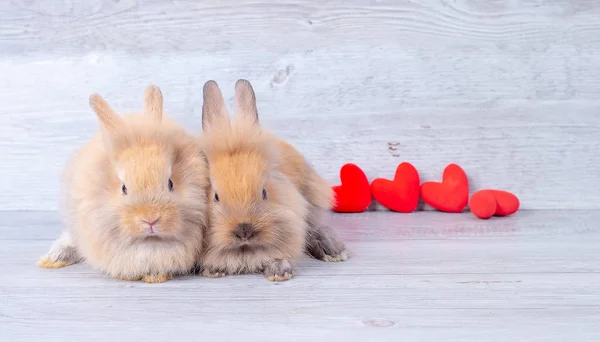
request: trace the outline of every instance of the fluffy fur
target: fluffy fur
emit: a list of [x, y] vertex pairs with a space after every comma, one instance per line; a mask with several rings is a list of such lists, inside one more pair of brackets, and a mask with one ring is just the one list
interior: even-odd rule
[[206, 82], [204, 89], [203, 124], [204, 135], [200, 139], [200, 145], [208, 160], [210, 180], [209, 203], [210, 226], [205, 240], [208, 245], [203, 260], [205, 276], [214, 277], [229, 274], [263, 272], [268, 279], [278, 281], [290, 279], [293, 274], [292, 262], [302, 255], [304, 251], [316, 258], [326, 261], [346, 261], [347, 253], [342, 242], [333, 234], [332, 230], [322, 224], [323, 213], [331, 206], [334, 196], [330, 186], [306, 161], [294, 147], [272, 134], [261, 129], [259, 124], [254, 92], [249, 82], [240, 79], [236, 84], [236, 120], [230, 121], [220, 90], [214, 81]]
[[201, 256], [203, 232], [206, 226], [206, 201], [208, 182], [206, 163], [193, 138], [183, 129], [163, 115], [162, 95], [158, 87], [150, 86], [145, 91], [143, 112], [119, 117], [100, 95], [91, 95], [90, 103], [101, 123], [100, 132], [74, 154], [65, 169], [63, 176], [63, 201], [61, 205], [65, 228], [60, 238], [55, 241], [48, 254], [39, 261], [39, 266], [53, 268], [66, 266], [83, 260], [115, 278], [151, 282], [163, 282], [177, 274], [186, 273], [193, 269]]

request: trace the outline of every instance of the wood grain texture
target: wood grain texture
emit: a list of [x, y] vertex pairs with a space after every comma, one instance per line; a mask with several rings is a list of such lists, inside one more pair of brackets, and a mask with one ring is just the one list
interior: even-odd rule
[[331, 215], [328, 220], [346, 240], [354, 255], [346, 263], [326, 263], [305, 259], [299, 264], [297, 277], [288, 282], [275, 284], [253, 275], [211, 279], [196, 277], [183, 277], [161, 284], [117, 281], [104, 276], [82, 264], [59, 270], [38, 269], [34, 264], [60, 230], [56, 214], [40, 212], [0, 212], [0, 272], [4, 275], [0, 287], [0, 339], [14, 341], [38, 341], [42, 335], [45, 341], [90, 340], [94, 341], [144, 339], [148, 341], [161, 341], [177, 332], [177, 341], [279, 341], [283, 338], [295, 341], [337, 340], [354, 341], [481, 341], [591, 341], [600, 339], [600, 296], [597, 285], [600, 279], [599, 225], [600, 211], [522, 211], [511, 217], [482, 221], [469, 214], [416, 213], [407, 215], [388, 213], [368, 213], [353, 215]]
[[338, 169], [347, 161], [361, 164], [370, 178], [391, 176], [399, 161], [412, 161], [426, 180], [438, 179], [446, 163], [459, 162], [470, 176], [474, 189], [495, 187], [519, 194], [524, 209], [600, 209], [600, 164], [593, 161], [600, 148], [600, 4], [588, 1], [421, 1], [328, 1], [290, 0], [276, 3], [242, 0], [225, 3], [216, 1], [61, 1], [19, 0], [0, 2], [0, 152], [3, 158], [0, 168], [0, 209], [56, 209], [59, 173], [68, 155], [95, 130], [96, 122], [86, 100], [91, 92], [100, 92], [121, 112], [140, 109], [143, 87], [152, 82], [164, 91], [166, 109], [194, 133], [200, 130], [201, 88], [206, 79], [218, 80], [230, 104], [236, 79], [248, 78], [255, 87], [262, 122], [295, 144], [330, 182], [337, 182]]

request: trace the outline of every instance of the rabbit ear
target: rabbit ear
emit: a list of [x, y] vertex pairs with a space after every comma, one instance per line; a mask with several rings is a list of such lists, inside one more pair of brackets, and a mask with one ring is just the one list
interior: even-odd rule
[[144, 92], [144, 113], [150, 117], [154, 122], [158, 123], [161, 121], [163, 114], [163, 97], [159, 87], [153, 85], [149, 85]]
[[218, 85], [214, 80], [210, 80], [205, 83], [203, 90], [202, 122], [203, 131], [207, 131], [211, 128], [229, 126], [229, 119], [226, 106], [222, 94]]
[[105, 130], [109, 133], [113, 133], [117, 131], [123, 124], [122, 120], [110, 106], [103, 97], [97, 94], [92, 94], [89, 98], [89, 103], [91, 108], [93, 109]]
[[236, 113], [236, 118], [244, 118], [249, 120], [253, 123], [257, 125], [259, 124], [258, 114], [256, 104], [256, 100], [254, 91], [250, 82], [244, 79], [239, 79], [235, 85]]

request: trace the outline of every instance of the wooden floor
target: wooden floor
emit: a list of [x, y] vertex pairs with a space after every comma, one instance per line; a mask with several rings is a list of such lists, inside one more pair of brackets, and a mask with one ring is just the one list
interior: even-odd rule
[[354, 256], [344, 264], [324, 263], [307, 259], [299, 264], [297, 277], [286, 283], [271, 283], [257, 275], [210, 279], [195, 277], [180, 278], [163, 284], [118, 281], [108, 278], [84, 265], [78, 265], [60, 270], [46, 270], [35, 267], [35, 260], [45, 252], [61, 227], [54, 212], [0, 212], [0, 341], [114, 341], [118, 340], [171, 341], [329, 341], [334, 339], [344, 341], [583, 341], [600, 340], [600, 211], [523, 211], [512, 217], [485, 221], [476, 219], [470, 214], [447, 214], [424, 212], [409, 215], [380, 212], [331, 216], [330, 221], [346, 239]]

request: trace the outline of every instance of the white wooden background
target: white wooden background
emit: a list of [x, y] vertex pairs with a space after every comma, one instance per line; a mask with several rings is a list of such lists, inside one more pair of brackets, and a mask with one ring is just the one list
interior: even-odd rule
[[360, 164], [371, 178], [392, 175], [399, 161], [413, 162], [425, 180], [438, 179], [446, 163], [457, 162], [466, 169], [474, 188], [497, 187], [516, 192], [526, 209], [600, 209], [600, 3], [589, 0], [372, 0], [292, 0], [273, 2], [266, 0], [211, 1], [62, 0], [13, 0], [0, 3], [0, 210], [55, 210], [59, 175], [68, 155], [94, 131], [97, 123], [87, 103], [90, 92], [100, 92], [120, 112], [140, 109], [143, 88], [150, 83], [158, 84], [164, 92], [166, 109], [191, 130], [200, 132], [201, 90], [206, 79], [218, 80], [228, 100], [232, 100], [234, 80], [245, 77], [255, 85], [262, 122], [296, 144], [328, 179], [336, 183], [339, 167], [347, 161]]

